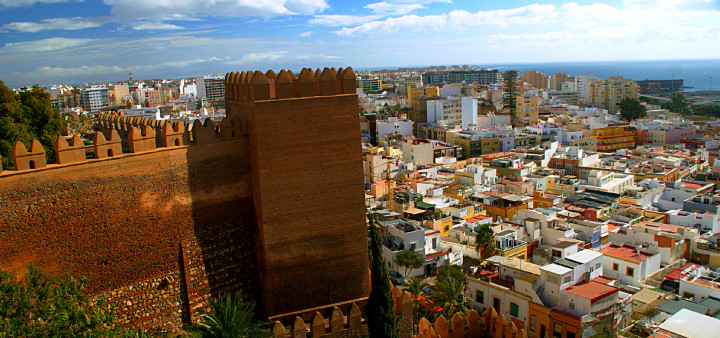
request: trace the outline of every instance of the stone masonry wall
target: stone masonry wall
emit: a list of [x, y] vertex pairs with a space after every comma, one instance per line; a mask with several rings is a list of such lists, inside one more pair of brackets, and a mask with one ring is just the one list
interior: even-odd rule
[[[247, 142], [243, 138], [198, 145], [160, 148], [141, 153], [117, 155], [113, 157], [23, 171], [5, 171], [0, 176], [0, 269], [22, 275], [31, 261], [50, 274], [61, 276], [66, 273], [88, 277], [87, 289], [91, 294], [104, 292], [118, 311], [120, 321], [129, 326], [156, 327], [179, 327], [183, 318], [190, 315], [181, 295], [185, 291], [180, 241], [196, 238], [199, 252], [209, 255], [214, 277], [209, 275], [207, 292], [214, 296], [228, 290], [242, 289], [249, 293], [257, 292], [259, 287], [253, 277], [239, 282], [233, 275], [257, 275]], [[228, 228], [220, 237], [215, 227], [221, 225]], [[169, 285], [161, 285], [166, 277], [170, 277]], [[218, 269], [228, 259], [226, 270]], [[234, 262], [239, 258], [243, 259], [242, 265]]]

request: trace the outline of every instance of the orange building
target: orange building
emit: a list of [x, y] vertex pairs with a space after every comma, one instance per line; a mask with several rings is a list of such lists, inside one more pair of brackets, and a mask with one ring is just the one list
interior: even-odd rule
[[536, 303], [530, 302], [528, 312], [529, 316], [527, 333], [528, 337], [581, 337], [581, 318], [558, 309], [549, 308]]
[[591, 131], [591, 135], [597, 138], [597, 152], [613, 152], [619, 149], [631, 149], [635, 147], [635, 133], [627, 131], [625, 128], [608, 126], [608, 127], [600, 129], [595, 129]]
[[529, 71], [524, 72], [523, 77], [523, 81], [529, 84], [538, 89], [548, 89], [549, 78], [548, 76], [535, 70]]

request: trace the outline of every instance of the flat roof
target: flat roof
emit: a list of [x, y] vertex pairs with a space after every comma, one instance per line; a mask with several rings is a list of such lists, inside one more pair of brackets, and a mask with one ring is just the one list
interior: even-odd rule
[[678, 233], [678, 229], [682, 227], [681, 226], [670, 224], [661, 223], [657, 222], [656, 222], [645, 221], [630, 225], [636, 227], [646, 227], [644, 226], [657, 228], [660, 230], [670, 232]]
[[508, 260], [510, 258], [506, 257], [500, 256], [495, 255], [484, 260], [494, 263], [499, 264], [500, 264]]
[[686, 309], [682, 309], [664, 321], [658, 328], [686, 337], [701, 338], [714, 338], [720, 330], [720, 320]]
[[541, 268], [541, 270], [545, 270], [545, 271], [560, 275], [562, 275], [574, 271], [566, 267], [553, 263], [552, 264], [546, 265]]
[[639, 263], [647, 259], [649, 256], [642, 252], [632, 247], [626, 245], [620, 246], [613, 244], [599, 251], [602, 254], [631, 261]]
[[593, 250], [589, 250], [585, 249], [587, 250], [582, 250], [574, 254], [567, 256], [566, 258], [571, 260], [585, 264], [599, 257], [602, 257], [602, 253]]
[[564, 291], [590, 300], [592, 302], [605, 297], [612, 295], [613, 293], [617, 293], [620, 289], [592, 280], [588, 282], [583, 282], [565, 289]]
[[499, 264], [502, 266], [510, 267], [512, 268], [532, 274], [539, 276], [540, 274], [540, 270], [541, 266], [530, 262], [526, 262], [525, 260], [516, 258], [517, 257], [513, 257]]
[[564, 258], [566, 259], [561, 259], [555, 262], [555, 264], [558, 264], [568, 268], [573, 269], [578, 266], [582, 265], [582, 263], [577, 262]]
[[559, 242], [553, 245], [552, 248], [560, 248], [564, 249], [570, 247], [574, 245], [579, 245], [579, 243], [571, 241], [559, 241]]

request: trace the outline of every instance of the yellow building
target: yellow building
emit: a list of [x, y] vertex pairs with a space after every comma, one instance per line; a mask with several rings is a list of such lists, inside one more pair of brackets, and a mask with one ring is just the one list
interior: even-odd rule
[[439, 91], [438, 87], [425, 87], [417, 88], [409, 86], [408, 85], [407, 101], [408, 105], [412, 107], [414, 100], [420, 97], [428, 97], [439, 96]]
[[627, 131], [623, 128], [619, 127], [608, 127], [600, 129], [593, 129], [590, 134], [596, 138], [596, 147], [598, 152], [613, 152], [619, 149], [631, 149], [635, 147], [635, 133]]
[[636, 82], [630, 79], [625, 79], [621, 77], [616, 76], [606, 79], [593, 80], [589, 85], [590, 91], [590, 95], [588, 99], [590, 104], [600, 108], [606, 109], [611, 113], [615, 113], [619, 111], [619, 105], [622, 100], [627, 97], [638, 98], [638, 93], [639, 87]]
[[426, 220], [423, 222], [423, 226], [433, 229], [440, 232], [441, 237], [449, 236], [449, 231], [452, 227], [452, 216], [447, 216], [439, 219]]
[[564, 178], [559, 177], [555, 175], [550, 175], [546, 177], [547, 182], [545, 192], [556, 195], [563, 196], [567, 197], [572, 195], [574, 191], [573, 186], [578, 180], [574, 178], [562, 177]]
[[538, 123], [539, 115], [539, 96], [534, 96], [525, 95], [523, 96], [517, 96], [516, 101], [516, 112], [513, 123], [514, 127], [523, 127], [536, 124]]
[[356, 78], [356, 88], [362, 88], [364, 92], [371, 91], [381, 90], [382, 88], [382, 81], [379, 79], [368, 79]]
[[488, 154], [493, 153], [500, 152], [501, 140], [499, 137], [492, 137], [490, 138], [485, 138], [481, 140], [481, 154]]

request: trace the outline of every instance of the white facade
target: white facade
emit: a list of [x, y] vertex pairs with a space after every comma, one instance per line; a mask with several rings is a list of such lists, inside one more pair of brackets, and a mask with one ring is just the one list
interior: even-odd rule
[[101, 108], [109, 105], [109, 92], [107, 88], [103, 87], [91, 87], [93, 88], [88, 88], [80, 92], [80, 99], [82, 108], [85, 110], [92, 113], [99, 112]]
[[576, 81], [576, 90], [578, 91], [578, 95], [580, 99], [584, 99], [589, 96], [589, 90], [590, 92], [589, 83], [593, 80], [599, 79], [599, 77], [592, 73], [587, 73], [585, 74], [580, 74], [575, 77]]
[[467, 128], [472, 125], [473, 126], [477, 126], [478, 122], [478, 107], [477, 100], [471, 97], [462, 97], [461, 101], [462, 119], [462, 128]]
[[432, 142], [418, 142], [413, 139], [405, 139], [402, 143], [401, 148], [403, 157], [403, 161], [411, 162], [417, 165], [423, 165], [430, 164], [434, 163], [434, 150]]
[[625, 191], [625, 189], [634, 184], [634, 175], [611, 172], [604, 172], [600, 170], [592, 170], [589, 174], [587, 183], [578, 183], [574, 184], [574, 191], [583, 191], [587, 189], [596, 190], [621, 194]]
[[386, 120], [378, 120], [376, 130], [376, 139], [379, 140], [383, 138], [387, 135], [396, 134], [404, 136], [413, 136], [413, 122], [409, 120], [405, 119], [401, 119], [396, 117], [390, 117]]
[[720, 232], [720, 215], [709, 213], [705, 213], [689, 212], [680, 210], [669, 211], [669, 224], [677, 225], [701, 229], [712, 233], [713, 234]]
[[527, 324], [529, 319], [528, 314], [529, 303], [527, 297], [499, 285], [489, 283], [471, 278], [467, 278], [467, 287], [468, 296], [471, 300], [471, 305], [480, 313], [490, 307], [494, 307], [498, 314], [504, 315], [509, 319], [514, 318], [522, 321]]
[[562, 290], [573, 285], [573, 270], [555, 263], [546, 265], [541, 268], [541, 279], [544, 284], [543, 293], [543, 298], [547, 300], [548, 305], [553, 307], [559, 305]]
[[643, 261], [637, 262], [613, 256], [607, 253], [603, 252], [603, 275], [611, 277], [620, 280], [621, 283], [636, 287], [641, 287], [641, 283], [645, 281], [646, 278], [660, 270], [661, 259], [660, 254], [656, 254], [645, 259]]
[[510, 125], [511, 123], [510, 119], [510, 115], [497, 115], [493, 113], [490, 113], [486, 115], [482, 115], [478, 116], [477, 124], [480, 129], [493, 127], [499, 125]]
[[574, 285], [585, 279], [584, 274], [588, 273], [588, 280], [590, 280], [603, 275], [603, 268], [602, 266], [603, 254], [592, 250], [586, 249], [565, 257], [566, 259], [582, 264], [573, 268], [573, 275]]

